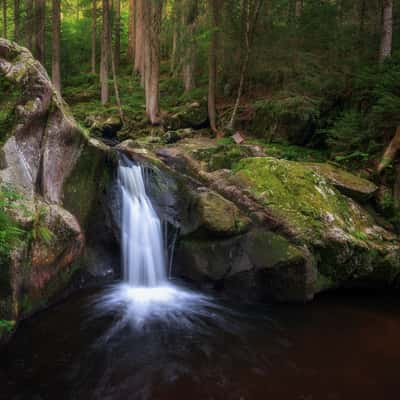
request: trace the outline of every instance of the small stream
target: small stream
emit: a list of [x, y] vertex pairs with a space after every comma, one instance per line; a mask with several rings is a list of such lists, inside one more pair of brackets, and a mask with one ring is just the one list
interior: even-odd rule
[[398, 296], [379, 293], [339, 293], [320, 296], [313, 303], [306, 305], [237, 304], [220, 299], [205, 305], [192, 324], [180, 324], [173, 320], [152, 320], [138, 330], [128, 325], [109, 336], [110, 331], [120, 316], [111, 314], [93, 318], [92, 304], [110, 289], [87, 290], [76, 294], [66, 301], [22, 323], [10, 345], [0, 358], [1, 399], [122, 399], [181, 400], [210, 399], [308, 399], [397, 399], [400, 391], [400, 300]]

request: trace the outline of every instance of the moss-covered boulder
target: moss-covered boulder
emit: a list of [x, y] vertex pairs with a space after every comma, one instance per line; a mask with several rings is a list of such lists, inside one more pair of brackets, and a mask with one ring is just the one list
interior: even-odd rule
[[356, 281], [372, 281], [380, 279], [386, 283], [393, 283], [400, 272], [400, 255], [398, 238], [391, 232], [379, 225], [373, 215], [353, 200], [337, 190], [336, 185], [313, 165], [267, 158], [248, 158], [239, 162], [231, 181], [250, 192], [255, 199], [285, 223], [299, 242], [305, 244], [315, 255], [319, 261], [318, 268], [321, 275], [322, 288], [333, 287]]
[[327, 163], [309, 163], [308, 166], [319, 174], [325, 177], [327, 181], [344, 194], [362, 201], [370, 199], [377, 192], [378, 188], [375, 184], [367, 180]]
[[209, 123], [207, 107], [206, 103], [202, 103], [194, 102], [186, 105], [177, 107], [172, 114], [168, 115], [163, 118], [163, 125], [166, 130], [176, 131], [176, 130], [189, 128], [196, 129], [200, 129], [208, 127]]
[[221, 236], [233, 236], [245, 232], [249, 227], [251, 223], [250, 219], [241, 212], [234, 203], [226, 199], [215, 192], [203, 189], [198, 193], [196, 198], [197, 202], [197, 212], [199, 223], [199, 228], [203, 229], [212, 235]]

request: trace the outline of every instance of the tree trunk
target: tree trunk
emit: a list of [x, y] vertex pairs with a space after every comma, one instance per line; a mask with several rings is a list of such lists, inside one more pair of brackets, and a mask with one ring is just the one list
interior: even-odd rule
[[115, 14], [115, 36], [114, 41], [115, 39], [114, 50], [114, 55], [113, 59], [114, 59], [115, 68], [118, 69], [120, 64], [121, 39], [121, 7], [120, 0], [114, 0]]
[[53, 29], [52, 46], [52, 80], [55, 87], [59, 94], [61, 92], [61, 83], [60, 60], [60, 46], [61, 24], [61, 6], [60, 4], [61, 0], [52, 0], [52, 25]]
[[303, 0], [295, 0], [295, 16], [296, 18], [300, 18], [302, 14], [303, 2]]
[[143, 72], [144, 58], [143, 54], [144, 52], [144, 21], [143, 23], [144, 15], [144, 7], [145, 3], [144, 0], [136, 0], [136, 7], [135, 11], [136, 21], [135, 32], [135, 59], [134, 68], [136, 72], [143, 76]]
[[109, 100], [109, 90], [108, 83], [109, 75], [110, 45], [109, 41], [110, 35], [110, 17], [109, 0], [102, 0], [102, 30], [101, 53], [100, 78], [101, 88], [101, 102], [104, 106]]
[[96, 61], [97, 39], [97, 0], [92, 0], [92, 38], [91, 59], [91, 70], [92, 74], [96, 74]]
[[135, 50], [135, 0], [129, 0], [129, 8], [128, 29], [128, 61], [132, 63], [132, 65], [134, 64]]
[[144, 70], [145, 84], [146, 112], [152, 125], [160, 124], [159, 109], [159, 87], [160, 65], [160, 33], [161, 29], [162, 1], [160, 0], [152, 0], [144, 3], [144, 23], [145, 27], [144, 42]]
[[112, 38], [111, 29], [108, 30], [109, 36], [108, 42], [109, 46], [109, 52], [111, 60], [112, 73], [114, 89], [115, 97], [119, 112], [120, 116], [121, 122], [124, 123], [124, 116], [121, 103], [118, 84], [117, 72], [114, 57], [112, 46]]
[[3, 14], [3, 37], [7, 39], [7, 0], [3, 0], [3, 10], [2, 8]]
[[20, 0], [14, 0], [14, 40], [17, 42], [21, 41], [20, 40]]
[[378, 167], [378, 173], [380, 173], [387, 167], [392, 163], [394, 162], [397, 155], [400, 151], [400, 127], [397, 127], [396, 132], [392, 140], [388, 146], [387, 147], [380, 163]]
[[251, 50], [252, 46], [253, 37], [258, 18], [259, 13], [263, 2], [263, 0], [245, 0], [243, 5], [244, 9], [244, 15], [245, 33], [244, 31], [245, 44], [244, 55], [242, 64], [241, 69], [239, 86], [237, 96], [231, 117], [231, 118], [228, 124], [228, 129], [233, 129], [235, 122], [238, 110], [239, 110], [240, 102], [243, 92], [245, 80], [249, 63]]
[[177, 58], [178, 46], [179, 30], [179, 26], [181, 6], [181, 0], [174, 0], [172, 13], [173, 17], [173, 25], [172, 44], [170, 64], [170, 72], [172, 76], [176, 76], [177, 72]]
[[218, 32], [220, 21], [220, 11], [222, 4], [221, 0], [209, 0], [209, 8], [211, 16], [212, 26], [212, 33], [210, 46], [209, 53], [209, 72], [208, 99], [208, 114], [210, 122], [210, 127], [214, 133], [218, 134], [217, 124], [216, 99], [217, 75], [217, 55], [219, 43], [219, 32]]
[[195, 86], [195, 79], [194, 75], [195, 71], [195, 42], [194, 36], [196, 20], [197, 20], [198, 9], [197, 0], [186, 0], [185, 4], [185, 8], [183, 14], [183, 25], [185, 29], [185, 40], [186, 42], [184, 47], [185, 49], [184, 59], [182, 73], [183, 71], [183, 80], [185, 92], [192, 90]]
[[393, 0], [383, 0], [383, 17], [381, 37], [380, 54], [380, 62], [383, 62], [386, 58], [390, 56], [392, 51], [392, 45], [393, 23]]
[[36, 26], [35, 41], [35, 56], [43, 65], [45, 60], [45, 48], [44, 50], [45, 42], [45, 0], [35, 0], [35, 22]]
[[26, 42], [27, 46], [30, 51], [33, 51], [33, 46], [34, 30], [33, 32], [34, 17], [33, 0], [26, 0], [26, 5], [27, 15], [25, 23], [25, 28]]

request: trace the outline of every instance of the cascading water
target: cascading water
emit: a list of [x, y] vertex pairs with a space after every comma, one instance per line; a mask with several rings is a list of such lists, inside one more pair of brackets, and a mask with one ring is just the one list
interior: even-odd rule
[[135, 165], [126, 160], [121, 160], [119, 167], [119, 180], [121, 191], [122, 210], [121, 221], [121, 237], [123, 272], [124, 280], [132, 286], [137, 287], [156, 287], [166, 284], [166, 255], [164, 250], [162, 230], [160, 221], [146, 192], [141, 165]]
[[[166, 240], [163, 236], [162, 224], [146, 192], [146, 181], [149, 177], [145, 169], [122, 156], [120, 160], [118, 171], [118, 180], [121, 196], [121, 252], [123, 275], [123, 283], [112, 286], [95, 301], [96, 316], [111, 315], [118, 317], [110, 332], [103, 338], [107, 340], [128, 325], [137, 330], [152, 322], [162, 322], [187, 329], [194, 329], [201, 322], [196, 322], [213, 308], [213, 312], [221, 308], [216, 305], [206, 296], [178, 286], [171, 283], [167, 278], [167, 268], [171, 271], [172, 256], [168, 259]], [[174, 245], [176, 236], [171, 244]]]

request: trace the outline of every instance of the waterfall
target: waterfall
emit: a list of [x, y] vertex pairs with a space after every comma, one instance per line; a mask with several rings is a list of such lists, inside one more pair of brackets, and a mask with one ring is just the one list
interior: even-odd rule
[[121, 249], [124, 281], [135, 287], [157, 287], [165, 284], [167, 280], [166, 273], [166, 257], [161, 223], [146, 192], [144, 171], [140, 165], [135, 165], [124, 157], [120, 162], [118, 171], [118, 175], [121, 192], [122, 209], [121, 216]]
[[167, 279], [167, 269], [171, 276], [173, 249], [180, 230], [176, 229], [169, 247], [167, 241], [168, 229], [166, 221], [163, 226], [146, 192], [146, 186], [151, 178], [149, 170], [133, 163], [126, 156], [121, 156], [118, 169], [118, 182], [121, 194], [121, 249], [123, 273], [123, 282], [115, 284], [106, 289], [94, 302], [95, 317], [101, 317], [107, 315], [117, 316], [115, 324], [101, 339], [107, 341], [117, 333], [122, 331], [127, 325], [136, 330], [141, 330], [150, 324], [163, 322], [168, 325], [193, 330], [200, 324], [197, 320], [207, 314], [209, 309], [216, 311], [221, 309], [216, 305], [205, 295], [194, 292], [187, 288], [174, 284]]

